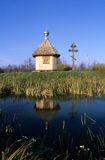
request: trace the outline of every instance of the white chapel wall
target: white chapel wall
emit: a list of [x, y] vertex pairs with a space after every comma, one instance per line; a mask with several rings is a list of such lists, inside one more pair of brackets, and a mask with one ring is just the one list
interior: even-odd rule
[[50, 63], [48, 64], [43, 64], [43, 56], [37, 56], [36, 59], [36, 70], [40, 70], [38, 71], [43, 70], [56, 70], [57, 62], [57, 58], [53, 56], [50, 56]]

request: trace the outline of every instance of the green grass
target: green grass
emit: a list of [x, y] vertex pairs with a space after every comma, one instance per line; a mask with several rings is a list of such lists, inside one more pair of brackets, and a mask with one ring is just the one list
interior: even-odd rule
[[0, 94], [3, 95], [7, 94], [22, 95], [34, 97], [51, 97], [69, 95], [80, 95], [91, 96], [96, 95], [100, 96], [101, 95], [105, 95], [105, 74], [100, 72], [92, 71], [58, 71], [54, 72], [21, 72], [1, 73], [0, 76]]

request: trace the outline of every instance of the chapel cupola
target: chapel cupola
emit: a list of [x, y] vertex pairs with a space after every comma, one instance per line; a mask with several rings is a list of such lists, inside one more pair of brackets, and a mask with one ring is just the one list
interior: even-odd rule
[[49, 32], [47, 31], [44, 32], [45, 40], [48, 40]]

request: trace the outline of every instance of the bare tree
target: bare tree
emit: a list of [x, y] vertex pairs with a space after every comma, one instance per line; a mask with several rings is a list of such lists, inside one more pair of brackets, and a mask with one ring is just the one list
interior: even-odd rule
[[34, 68], [34, 63], [31, 58], [29, 58], [26, 60], [25, 61], [23, 64], [19, 65], [12, 65], [10, 64], [2, 69], [5, 71], [8, 72], [23, 71], [32, 71]]

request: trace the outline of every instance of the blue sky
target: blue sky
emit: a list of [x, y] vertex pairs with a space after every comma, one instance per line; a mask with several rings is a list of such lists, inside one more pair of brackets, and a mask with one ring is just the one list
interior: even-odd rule
[[50, 33], [49, 39], [56, 48], [61, 55], [61, 59], [65, 62], [71, 64], [70, 54], [72, 54], [68, 52], [69, 47], [73, 41], [76, 43], [79, 51], [76, 55], [77, 61], [76, 63], [78, 64], [84, 61], [88, 64], [95, 62], [100, 63], [105, 63], [105, 0], [0, 0], [0, 66], [4, 66], [10, 64], [22, 64], [27, 59], [32, 56], [33, 51], [37, 48], [44, 39], [43, 33], [45, 30], [46, 25]]

